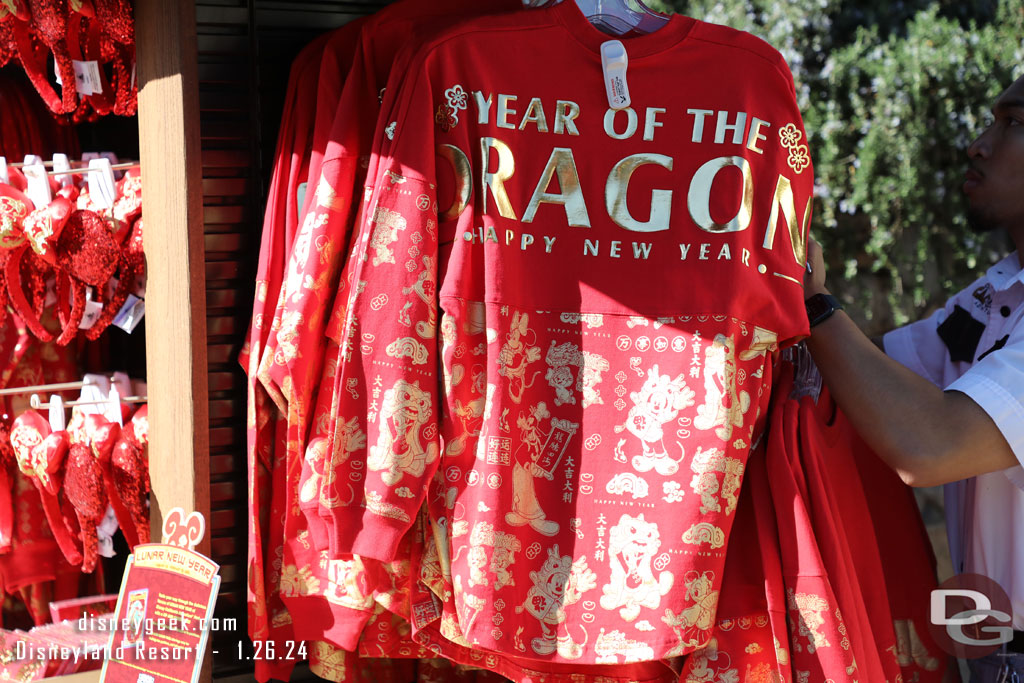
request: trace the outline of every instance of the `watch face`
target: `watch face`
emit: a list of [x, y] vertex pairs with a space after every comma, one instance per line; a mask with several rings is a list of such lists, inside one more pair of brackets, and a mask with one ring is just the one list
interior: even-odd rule
[[805, 301], [805, 306], [807, 313], [810, 326], [813, 326], [827, 319], [833, 312], [842, 308], [834, 297], [820, 293], [814, 295]]
[[831, 306], [827, 299], [821, 294], [818, 294], [813, 296], [805, 302], [807, 312], [809, 320], [813, 321], [825, 313], [830, 310]]

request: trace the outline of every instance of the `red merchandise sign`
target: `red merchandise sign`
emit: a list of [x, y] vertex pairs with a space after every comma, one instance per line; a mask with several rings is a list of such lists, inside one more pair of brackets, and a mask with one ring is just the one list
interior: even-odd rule
[[186, 519], [181, 508], [174, 508], [164, 522], [163, 543], [138, 545], [129, 558], [122, 581], [106, 660], [101, 677], [102, 683], [192, 683], [198, 679], [209, 631], [209, 626], [220, 584], [219, 565], [192, 549], [203, 536], [205, 523], [202, 516], [194, 512]]

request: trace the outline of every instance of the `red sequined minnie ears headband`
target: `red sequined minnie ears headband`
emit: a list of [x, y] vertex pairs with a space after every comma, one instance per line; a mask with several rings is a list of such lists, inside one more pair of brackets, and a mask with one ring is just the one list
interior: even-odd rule
[[[0, 67], [14, 56], [20, 61], [33, 85], [51, 111], [58, 114], [71, 114], [78, 121], [111, 111], [120, 115], [134, 115], [137, 108], [137, 87], [132, 76], [135, 53], [134, 30], [131, 7], [127, 0], [105, 0], [94, 5], [88, 0], [0, 0]], [[102, 91], [79, 98], [73, 61], [77, 60], [87, 62], [96, 62], [97, 66], [110, 64], [116, 85], [113, 93], [103, 68], [98, 68]], [[59, 96], [49, 82], [46, 66], [49, 54], [53, 55], [62, 90]]]
[[[113, 294], [105, 304], [99, 317], [85, 335], [90, 339], [96, 339], [112, 321], [143, 269], [141, 206], [141, 179], [137, 173], [129, 172], [118, 184], [119, 195], [106, 220], [94, 211], [74, 208], [66, 197], [60, 195], [45, 207], [30, 212], [31, 202], [24, 194], [12, 187], [0, 185], [0, 257], [5, 287], [0, 289], [0, 305], [5, 291], [12, 306], [33, 333], [44, 341], [53, 340], [53, 335], [41, 323], [40, 318], [45, 300], [45, 282], [50, 275], [55, 275], [57, 291], [57, 310], [62, 330], [56, 341], [63, 345], [74, 339], [83, 318], [86, 304], [86, 286], [91, 286], [99, 294], [120, 266], [121, 278]], [[90, 205], [88, 195], [79, 196], [79, 205]], [[24, 288], [27, 276], [31, 302]], [[118, 243], [126, 237], [124, 249]], [[112, 222], [115, 232], [108, 227]]]

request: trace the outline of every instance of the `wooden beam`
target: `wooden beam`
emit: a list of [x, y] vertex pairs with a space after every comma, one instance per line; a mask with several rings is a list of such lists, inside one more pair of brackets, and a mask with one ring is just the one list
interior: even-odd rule
[[[147, 372], [150, 423], [151, 523], [154, 539], [159, 541], [163, 515], [174, 506], [203, 513], [209, 524], [210, 508], [208, 397], [203, 216], [195, 12], [194, 0], [139, 0], [135, 3], [139, 92], [139, 132], [148, 281], [146, 301]], [[196, 550], [209, 556], [209, 532]]]

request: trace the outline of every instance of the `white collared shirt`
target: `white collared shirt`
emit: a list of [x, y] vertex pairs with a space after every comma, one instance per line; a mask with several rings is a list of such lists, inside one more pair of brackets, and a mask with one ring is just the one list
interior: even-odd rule
[[[989, 269], [986, 274], [949, 300], [944, 307], [926, 319], [888, 333], [883, 339], [886, 354], [946, 391], [957, 390], [971, 397], [994, 421], [1020, 462], [1024, 464], [1024, 323], [1024, 273], [1015, 251]], [[972, 572], [990, 577], [1007, 591], [1013, 606], [1015, 630], [1024, 630], [1024, 468], [1020, 465], [945, 486], [947, 528], [955, 571]], [[971, 361], [952, 361], [947, 346], [936, 331], [958, 305], [984, 326]]]

